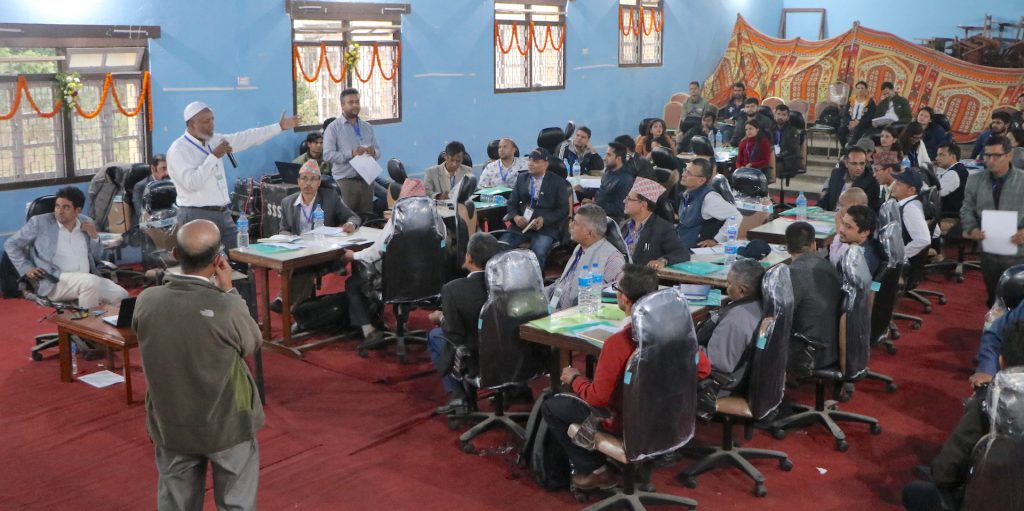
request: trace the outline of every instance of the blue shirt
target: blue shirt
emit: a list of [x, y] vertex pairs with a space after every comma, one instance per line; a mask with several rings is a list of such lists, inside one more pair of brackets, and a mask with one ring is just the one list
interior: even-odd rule
[[359, 146], [372, 146], [375, 152], [375, 159], [380, 160], [380, 148], [371, 125], [358, 117], [355, 124], [348, 122], [342, 117], [331, 123], [324, 134], [324, 151], [323, 160], [332, 163], [331, 170], [335, 180], [360, 177], [349, 162], [353, 157], [351, 152]]
[[1010, 323], [1024, 321], [1024, 308], [1019, 305], [995, 321], [982, 335], [978, 355], [979, 361], [978, 368], [978, 372], [994, 375], [999, 371], [998, 360], [1001, 353], [1003, 342], [1002, 332], [1005, 326]]

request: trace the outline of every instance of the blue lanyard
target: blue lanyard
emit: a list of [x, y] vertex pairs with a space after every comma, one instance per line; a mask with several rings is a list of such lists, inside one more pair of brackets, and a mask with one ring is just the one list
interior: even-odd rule
[[536, 193], [537, 195], [536, 186], [536, 180], [531, 177], [530, 182], [530, 189], [531, 207], [536, 201]]
[[634, 244], [638, 240], [640, 232], [644, 229], [645, 224], [641, 224], [638, 229], [633, 230], [636, 226], [635, 220], [630, 220], [628, 224], [627, 235], [624, 241], [630, 246]]
[[454, 187], [456, 176], [457, 175], [452, 175], [450, 176], [449, 177], [449, 182], [450, 184], [449, 189], [453, 189]]
[[498, 160], [499, 173], [502, 183], [505, 183], [507, 179], [508, 175], [512, 168], [512, 167], [506, 170], [503, 167], [500, 160]]
[[350, 124], [350, 125], [359, 139], [360, 139], [360, 143], [362, 141], [361, 130], [359, 126], [359, 122], [358, 117], [355, 122], [356, 123]]
[[182, 138], [192, 145], [198, 149], [207, 156], [211, 154], [210, 151], [207, 150], [203, 147], [197, 144], [188, 137], [187, 136], [183, 136]]
[[306, 209], [304, 205], [300, 205], [302, 215], [306, 222], [311, 228], [313, 224], [312, 218], [317, 204], [314, 199], [314, 203], [309, 207], [309, 211], [308, 216], [305, 212], [305, 208]]

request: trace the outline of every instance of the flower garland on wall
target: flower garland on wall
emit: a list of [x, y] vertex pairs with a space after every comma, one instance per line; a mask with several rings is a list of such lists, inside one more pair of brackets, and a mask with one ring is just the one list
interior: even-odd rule
[[[654, 32], [661, 33], [664, 25], [665, 17], [663, 10], [659, 19], [658, 14], [658, 9], [647, 10], [641, 5], [639, 9], [631, 7], [622, 7], [619, 11], [619, 24], [620, 30], [623, 36], [638, 36], [642, 33], [648, 37]], [[623, 13], [628, 11], [628, 21], [625, 25], [626, 17]], [[650, 13], [649, 22], [645, 12]]]
[[[514, 45], [517, 52], [523, 56], [527, 55], [532, 44], [536, 51], [542, 53], [549, 48], [557, 52], [562, 50], [565, 42], [566, 30], [563, 25], [560, 35], [558, 43], [556, 44], [552, 35], [552, 25], [546, 25], [546, 31], [544, 37], [537, 37], [535, 33], [535, 26], [534, 22], [529, 22], [527, 26], [526, 36], [526, 45], [522, 48], [519, 38], [516, 23], [509, 23], [511, 30], [511, 36], [507, 48], [502, 41], [500, 31], [500, 24], [495, 20], [494, 27], [494, 32], [495, 46], [502, 54], [507, 55], [512, 49]], [[541, 45], [538, 47], [538, 40], [541, 40]]]
[[84, 86], [78, 73], [61, 73], [57, 75], [55, 82], [58, 98], [50, 111], [43, 111], [36, 103], [32, 96], [26, 80], [24, 76], [18, 76], [10, 111], [5, 114], [0, 114], [0, 120], [11, 120], [20, 109], [22, 96], [28, 101], [29, 105], [40, 118], [51, 118], [62, 110], [69, 114], [73, 108], [79, 116], [88, 119], [92, 119], [98, 116], [104, 109], [108, 96], [112, 96], [117, 110], [126, 117], [134, 117], [140, 114], [145, 104], [146, 108], [146, 122], [148, 131], [152, 131], [151, 75], [147, 70], [143, 74], [139, 97], [133, 110], [129, 110], [124, 107], [115, 87], [113, 75], [109, 73], [105, 76], [97, 106], [93, 111], [88, 112], [83, 109], [80, 103], [80, 92]]
[[364, 77], [359, 71], [358, 64], [360, 60], [360, 46], [356, 43], [349, 44], [344, 50], [340, 74], [336, 76], [332, 68], [326, 43], [321, 43], [317, 55], [316, 66], [311, 75], [304, 69], [299, 45], [293, 45], [293, 74], [296, 78], [300, 76], [307, 82], [311, 83], [317, 81], [324, 66], [330, 80], [335, 83], [342, 83], [345, 79], [349, 69], [353, 69], [356, 77], [361, 83], [366, 83], [372, 78], [375, 67], [379, 70], [381, 78], [386, 81], [394, 80], [400, 67], [401, 53], [401, 44], [395, 45], [395, 53], [390, 74], [386, 73], [381, 58], [379, 45], [375, 42], [372, 47], [372, 54], [369, 58], [371, 66]]

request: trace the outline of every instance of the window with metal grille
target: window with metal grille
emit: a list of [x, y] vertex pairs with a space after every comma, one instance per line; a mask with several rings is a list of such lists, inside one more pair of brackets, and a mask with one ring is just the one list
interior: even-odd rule
[[[148, 35], [144, 29], [118, 29], [114, 27], [65, 27], [54, 25], [12, 25], [5, 25], [5, 31], [23, 35], [27, 38], [8, 37], [0, 40], [0, 116], [9, 118], [0, 120], [0, 188], [10, 188], [75, 181], [92, 175], [111, 162], [132, 163], [147, 161], [149, 153], [148, 104], [143, 99], [144, 71], [147, 67], [147, 52], [144, 46], [71, 47], [63, 43], [75, 41], [86, 43], [102, 33], [104, 45], [117, 44], [116, 36], [111, 41], [111, 31], [121, 30], [136, 38], [131, 44], [146, 44], [145, 39], [140, 43], [138, 35]], [[56, 101], [61, 100], [55, 77], [61, 73], [79, 73], [83, 86], [78, 95], [80, 110], [90, 115], [88, 119], [77, 109], [55, 109]], [[23, 43], [39, 43], [44, 41], [54, 45], [49, 47], [15, 47]], [[37, 36], [56, 33], [68, 38], [42, 38]], [[135, 115], [131, 117], [120, 114], [118, 105]], [[109, 76], [111, 90], [103, 91]], [[24, 82], [24, 89], [20, 90], [19, 81]]]
[[520, 3], [494, 3], [494, 92], [520, 92], [542, 90], [563, 89], [565, 85], [565, 39], [566, 29], [564, 0], [546, 0], [542, 2]]
[[410, 12], [407, 4], [361, 4], [289, 0], [286, 5], [292, 19], [293, 39], [293, 76], [295, 111], [299, 121], [299, 129], [319, 129], [325, 119], [340, 116], [340, 92], [346, 88], [357, 88], [360, 93], [361, 110], [360, 117], [375, 124], [401, 121], [401, 14]]
[[623, 67], [648, 66], [662, 66], [664, 15], [664, 6], [661, 0], [619, 0], [619, 24], [618, 28], [619, 50], [619, 65]]

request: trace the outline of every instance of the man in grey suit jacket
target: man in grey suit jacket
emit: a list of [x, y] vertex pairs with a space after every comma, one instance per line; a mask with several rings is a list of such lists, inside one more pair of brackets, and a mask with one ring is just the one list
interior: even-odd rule
[[972, 174], [968, 178], [960, 214], [962, 228], [966, 238], [981, 241], [986, 238], [986, 233], [981, 230], [981, 221], [982, 211], [987, 210], [1015, 211], [1017, 215], [1017, 231], [1009, 240], [1018, 247], [1015, 255], [998, 255], [985, 252], [982, 244], [981, 264], [983, 277], [988, 295], [988, 307], [993, 305], [998, 281], [1002, 273], [1011, 266], [1024, 263], [1024, 190], [1024, 170], [1010, 167], [1012, 156], [1009, 141], [1003, 136], [993, 136], [986, 141], [983, 152], [987, 171]]
[[[324, 225], [328, 227], [340, 227], [347, 233], [354, 232], [361, 222], [361, 218], [347, 206], [332, 188], [320, 187], [321, 173], [315, 161], [310, 159], [300, 169], [298, 180], [300, 191], [285, 197], [280, 204], [281, 213], [280, 234], [300, 235], [313, 230], [313, 215], [318, 205], [324, 211]], [[317, 266], [293, 272], [290, 290], [290, 301], [293, 305], [311, 296], [313, 292], [313, 281], [316, 274], [330, 272], [330, 266]], [[276, 298], [271, 305], [271, 309], [279, 313], [283, 305], [280, 298]]]
[[434, 199], [441, 200], [455, 199], [448, 193], [466, 176], [472, 174], [472, 169], [468, 166], [462, 164], [465, 153], [464, 145], [456, 140], [446, 145], [443, 163], [429, 168], [425, 172], [425, 187], [427, 196]]
[[36, 215], [4, 243], [5, 251], [20, 275], [32, 283], [36, 294], [57, 301], [77, 301], [80, 307], [91, 308], [103, 303], [116, 303], [128, 296], [127, 292], [115, 283], [100, 276], [97, 267], [102, 251], [95, 225], [90, 218], [81, 214], [85, 201], [84, 193], [80, 189], [69, 186], [57, 190], [55, 212]]

